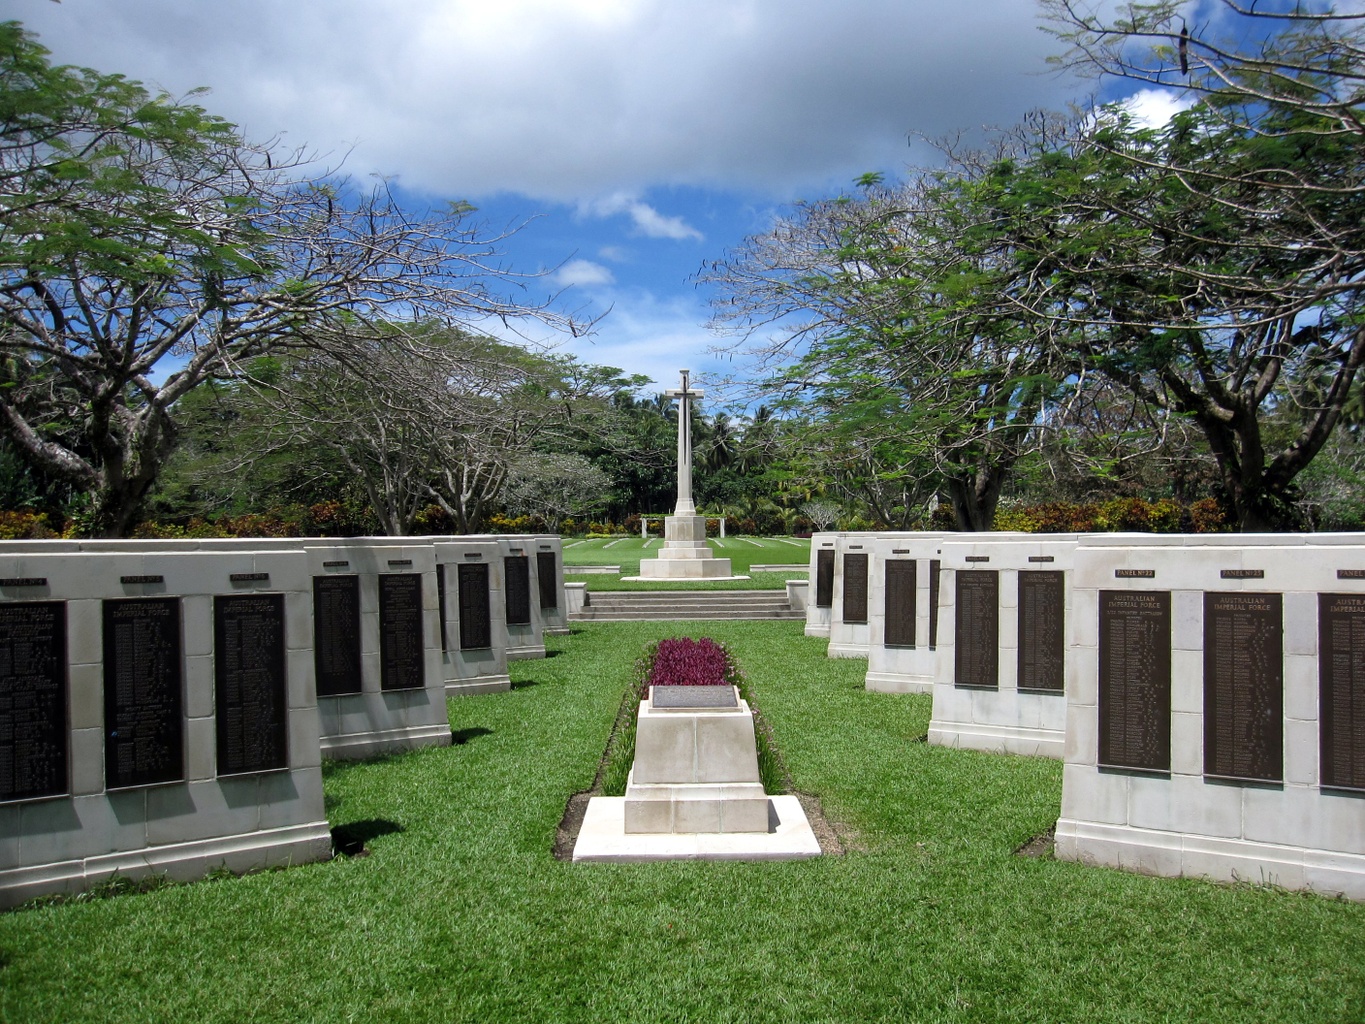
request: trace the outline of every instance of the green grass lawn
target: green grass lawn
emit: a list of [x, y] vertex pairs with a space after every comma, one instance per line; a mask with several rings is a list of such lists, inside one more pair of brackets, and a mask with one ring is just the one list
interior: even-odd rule
[[616, 575], [590, 574], [574, 574], [574, 567], [585, 565], [619, 565], [623, 576], [638, 576], [640, 559], [656, 556], [663, 540], [655, 536], [645, 541], [638, 536], [605, 539], [579, 540], [566, 538], [564, 544], [565, 579], [576, 582], [587, 582], [589, 592], [616, 590], [724, 590], [784, 589], [787, 578], [806, 579], [808, 572], [763, 572], [751, 574], [750, 565], [790, 564], [799, 570], [809, 565], [809, 539], [741, 537], [711, 538], [707, 541], [714, 555], [731, 559], [732, 571], [737, 575], [752, 575], [750, 580], [718, 582], [692, 581], [673, 581], [624, 582]]
[[[1016, 847], [1052, 824], [1058, 814], [1061, 768], [1057, 762], [944, 749], [925, 745], [929, 698], [867, 693], [860, 660], [828, 660], [798, 622], [727, 623], [591, 623], [548, 643], [556, 657], [514, 664], [512, 692], [451, 701], [452, 725], [466, 742], [385, 760], [329, 767], [325, 784], [332, 823], [371, 822], [370, 856], [0, 916], [0, 1020], [8, 1022], [444, 1022], [1113, 1021], [1356, 1021], [1365, 1019], [1365, 906], [1269, 889], [1143, 877], [1014, 854]], [[853, 849], [847, 855], [798, 862], [576, 865], [551, 858], [554, 832], [569, 795], [590, 785], [632, 664], [647, 642], [662, 635], [710, 635], [729, 643], [748, 675], [798, 788], [816, 794]]]

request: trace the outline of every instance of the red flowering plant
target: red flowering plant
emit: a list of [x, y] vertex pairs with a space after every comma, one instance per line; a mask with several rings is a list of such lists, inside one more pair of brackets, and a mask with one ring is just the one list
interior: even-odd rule
[[709, 685], [735, 685], [739, 683], [738, 673], [728, 652], [722, 645], [709, 638], [694, 639], [683, 637], [660, 640], [656, 647], [651, 666], [644, 683], [645, 687], [656, 685], [686, 686]]
[[787, 792], [790, 784], [787, 773], [776, 751], [769, 727], [755, 704], [745, 676], [727, 646], [709, 638], [666, 638], [649, 645], [634, 667], [634, 679], [625, 691], [596, 783], [604, 795], [623, 796], [634, 755], [638, 707], [651, 685], [733, 685], [739, 688], [741, 698], [748, 702], [754, 718], [760, 776], [767, 792], [773, 794]]

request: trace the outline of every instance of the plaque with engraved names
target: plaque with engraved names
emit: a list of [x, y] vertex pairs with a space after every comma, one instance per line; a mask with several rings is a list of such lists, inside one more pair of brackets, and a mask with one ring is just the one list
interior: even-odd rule
[[1064, 572], [1059, 570], [1021, 570], [1018, 574], [1018, 662], [1017, 689], [1056, 692], [1064, 691], [1065, 623], [1065, 593]]
[[440, 640], [442, 653], [449, 652], [449, 647], [447, 627], [448, 603], [446, 580], [446, 566], [439, 563], [436, 567], [436, 577], [438, 596], [438, 613], [440, 621]]
[[866, 553], [847, 553], [844, 558], [842, 622], [852, 624], [866, 623], [868, 619], [868, 557]]
[[1167, 591], [1103, 591], [1099, 591], [1099, 691], [1098, 696], [1099, 738], [1099, 765], [1161, 773], [1170, 771], [1171, 693], [1171, 596]]
[[380, 684], [382, 690], [415, 689], [425, 687], [425, 649], [423, 633], [422, 578], [420, 573], [379, 574], [378, 580], [380, 647]]
[[336, 696], [362, 692], [360, 592], [360, 578], [353, 574], [332, 574], [313, 577], [313, 620], [316, 691], [319, 696]]
[[1205, 776], [1263, 781], [1283, 780], [1283, 652], [1282, 595], [1276, 593], [1208, 592], [1204, 593], [1204, 770]]
[[183, 780], [184, 776], [183, 662], [182, 657], [181, 603], [179, 598], [105, 600], [102, 605], [105, 754], [105, 784], [107, 789], [143, 786]]
[[995, 570], [958, 570], [956, 574], [955, 611], [954, 683], [958, 686], [985, 688], [998, 688], [999, 612], [999, 572]]
[[937, 646], [937, 635], [939, 615], [939, 603], [941, 583], [941, 560], [930, 560], [929, 589], [928, 597], [929, 601], [929, 629], [928, 646], [930, 650], [935, 650]]
[[1365, 791], [1365, 594], [1343, 594], [1323, 593], [1318, 595], [1320, 775], [1321, 785], [1329, 788]]
[[285, 601], [283, 594], [215, 596], [214, 600], [214, 646], [216, 726], [218, 774], [226, 776], [287, 768], [287, 700], [284, 615]]
[[463, 563], [458, 566], [458, 597], [461, 650], [489, 649], [492, 645], [489, 568], [487, 562]]
[[68, 756], [69, 746], [66, 607], [64, 602], [0, 603], [0, 802], [43, 798], [68, 792]]
[[916, 639], [916, 606], [917, 594], [916, 561], [911, 559], [888, 559], [885, 563], [885, 609], [884, 646], [914, 647]]
[[531, 621], [529, 557], [522, 555], [510, 555], [504, 557], [504, 590], [506, 619], [508, 626], [521, 625], [529, 625]]
[[557, 584], [556, 556], [553, 551], [537, 551], [536, 560], [540, 609], [557, 609], [559, 604], [558, 598], [559, 588]]
[[816, 607], [827, 608], [832, 608], [834, 571], [834, 560], [835, 552], [831, 549], [822, 549], [817, 552], [816, 561]]

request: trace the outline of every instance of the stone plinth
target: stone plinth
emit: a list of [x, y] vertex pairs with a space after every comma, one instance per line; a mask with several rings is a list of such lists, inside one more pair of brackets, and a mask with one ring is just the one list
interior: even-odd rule
[[769, 825], [768, 799], [759, 778], [753, 721], [750, 709], [732, 686], [733, 704], [728, 707], [656, 707], [654, 691], [641, 702], [637, 723], [636, 752], [625, 799], [625, 833], [767, 833]]
[[675, 515], [665, 519], [665, 541], [656, 558], [641, 560], [639, 579], [738, 579], [732, 573], [730, 559], [714, 557], [706, 541], [706, 517], [690, 515]]

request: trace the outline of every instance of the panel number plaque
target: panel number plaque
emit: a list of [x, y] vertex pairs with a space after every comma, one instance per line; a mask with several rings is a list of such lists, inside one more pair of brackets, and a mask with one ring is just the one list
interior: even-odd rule
[[231, 775], [287, 768], [287, 699], [285, 661], [284, 595], [218, 596], [214, 598], [214, 649], [218, 775]]
[[868, 619], [868, 555], [864, 553], [850, 554], [844, 556], [843, 598], [842, 619], [844, 623], [866, 623]]
[[917, 561], [909, 559], [890, 559], [885, 562], [885, 625], [884, 642], [885, 646], [915, 647], [916, 633]]
[[559, 605], [556, 564], [556, 558], [553, 551], [541, 551], [536, 554], [537, 573], [540, 609], [557, 609]]
[[105, 784], [108, 789], [152, 785], [184, 779], [183, 671], [181, 636], [181, 603], [179, 598], [105, 600], [103, 604], [103, 648], [105, 755]]
[[414, 689], [425, 686], [421, 573], [379, 574], [380, 682], [382, 690]]
[[1225, 778], [1276, 781], [1283, 779], [1283, 657], [1282, 594], [1205, 592], [1204, 599], [1204, 775]]
[[999, 606], [999, 572], [995, 570], [958, 570], [956, 574], [955, 610], [954, 684], [960, 686], [998, 688]]
[[1101, 591], [1099, 595], [1099, 763], [1103, 766], [1162, 772], [1170, 771], [1171, 679], [1171, 597], [1167, 591]]
[[830, 549], [822, 549], [817, 552], [816, 573], [816, 606], [822, 608], [832, 608], [834, 572], [834, 551]]
[[358, 575], [333, 575], [313, 577], [313, 618], [316, 691], [319, 696], [335, 696], [362, 692], [360, 606], [360, 583]]
[[1064, 572], [1057, 570], [1021, 570], [1018, 574], [1018, 666], [1017, 685], [1020, 690], [1038, 690], [1060, 692], [1064, 690], [1065, 624], [1065, 595]]
[[62, 602], [0, 603], [0, 801], [26, 800], [62, 794], [68, 792], [68, 711], [66, 603]]
[[1320, 778], [1323, 787], [1365, 791], [1365, 594], [1325, 594], [1319, 594], [1319, 678]]
[[530, 582], [529, 558], [524, 555], [509, 555], [504, 558], [504, 587], [506, 619], [508, 625], [531, 625]]
[[490, 597], [489, 567], [486, 562], [458, 564], [458, 597], [461, 650], [475, 650], [492, 648]]

